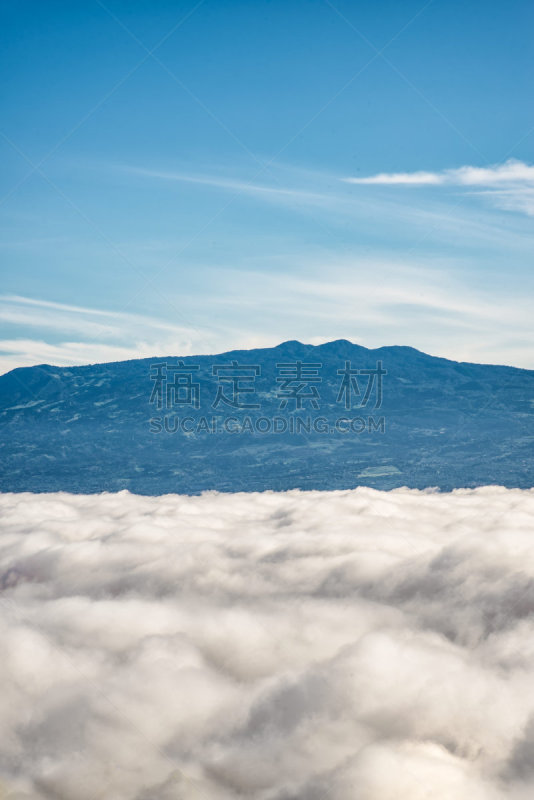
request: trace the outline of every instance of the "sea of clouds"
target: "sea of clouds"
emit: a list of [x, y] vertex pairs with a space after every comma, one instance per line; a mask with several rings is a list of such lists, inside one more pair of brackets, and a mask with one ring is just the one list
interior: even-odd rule
[[0, 799], [5, 800], [429, 800], [530, 800], [534, 795], [534, 492], [488, 487], [445, 494], [407, 490], [380, 492], [365, 488], [349, 491], [142, 497], [125, 492], [95, 496], [0, 494], [1, 623], [0, 631]]

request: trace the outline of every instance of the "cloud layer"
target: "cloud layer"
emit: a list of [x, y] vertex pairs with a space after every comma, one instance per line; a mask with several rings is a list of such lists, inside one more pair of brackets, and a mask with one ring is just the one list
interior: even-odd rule
[[0, 796], [16, 800], [155, 800], [236, 800], [244, 797], [256, 800], [397, 800], [527, 800], [534, 792], [534, 492], [489, 487], [444, 494], [404, 490], [382, 493], [365, 488], [345, 492], [139, 497], [124, 493], [97, 496], [45, 495], [1, 495], [2, 624]]

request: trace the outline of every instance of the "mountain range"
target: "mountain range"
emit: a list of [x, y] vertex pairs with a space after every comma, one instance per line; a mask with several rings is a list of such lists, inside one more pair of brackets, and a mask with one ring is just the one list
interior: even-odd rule
[[61, 491], [89, 493], [127, 489], [139, 494], [196, 493], [207, 490], [240, 491], [303, 489], [343, 489], [364, 485], [386, 490], [401, 487], [451, 489], [489, 484], [526, 488], [534, 484], [534, 371], [511, 367], [462, 363], [431, 356], [410, 347], [396, 346], [368, 349], [342, 339], [315, 347], [291, 340], [273, 348], [233, 351], [212, 356], [162, 357], [75, 367], [36, 366], [16, 369], [0, 377], [0, 487], [2, 491]]

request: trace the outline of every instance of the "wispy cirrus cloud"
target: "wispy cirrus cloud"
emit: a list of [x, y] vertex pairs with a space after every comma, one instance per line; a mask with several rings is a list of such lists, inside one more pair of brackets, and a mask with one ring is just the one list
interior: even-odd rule
[[[182, 325], [173, 324], [164, 319], [123, 311], [111, 311], [14, 295], [0, 296], [0, 323], [9, 334], [0, 340], [0, 374], [15, 367], [32, 365], [45, 362], [63, 366], [145, 357], [163, 353], [189, 354], [201, 348], [209, 348], [212, 332]], [[20, 330], [24, 332], [22, 336], [17, 335]]]
[[439, 186], [455, 186], [475, 189], [473, 193], [483, 195], [500, 208], [534, 216], [534, 166], [515, 159], [510, 159], [505, 162], [484, 167], [466, 166], [434, 172], [425, 171], [390, 173], [380, 173], [365, 177], [347, 177], [342, 179], [344, 183], [360, 185], [398, 186], [410, 187]]
[[[257, 270], [243, 281], [241, 272], [231, 269], [210, 271], [213, 293], [209, 301], [210, 314], [215, 318], [220, 308], [231, 314], [236, 328], [245, 329], [252, 312], [256, 321], [256, 333], [265, 335], [260, 346], [267, 346], [292, 337], [311, 343], [343, 337], [370, 348], [402, 342], [429, 353], [456, 360], [509, 364], [534, 368], [534, 353], [531, 334], [531, 304], [527, 293], [503, 285], [479, 287], [476, 274], [469, 276], [466, 263], [462, 270], [454, 268], [454, 262], [436, 261], [412, 254], [404, 259], [340, 258], [335, 262], [318, 257], [294, 262], [292, 273], [277, 272], [275, 282], [271, 270]], [[231, 298], [223, 296], [225, 284], [235, 287]], [[266, 340], [266, 331], [276, 333], [274, 342]]]
[[219, 175], [203, 174], [189, 174], [185, 172], [151, 169], [133, 166], [120, 167], [129, 174], [135, 176], [171, 182], [190, 184], [209, 187], [226, 191], [255, 196], [267, 200], [282, 201], [286, 200], [318, 203], [327, 201], [329, 196], [321, 192], [285, 186], [280, 184], [270, 184], [254, 179], [248, 181], [234, 178], [223, 177]]

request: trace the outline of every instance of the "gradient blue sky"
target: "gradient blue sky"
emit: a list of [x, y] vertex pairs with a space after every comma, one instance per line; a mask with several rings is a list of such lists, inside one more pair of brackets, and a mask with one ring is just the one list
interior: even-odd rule
[[1, 6], [1, 55], [6, 83], [0, 132], [2, 294], [0, 298], [0, 370], [33, 363], [84, 363], [142, 356], [215, 352], [235, 347], [264, 346], [295, 338], [314, 343], [343, 337], [364, 345], [404, 344], [451, 358], [534, 367], [533, 308], [534, 197], [533, 6], [531, 2], [398, 2], [343, 0], [205, 0], [201, 2], [34, 1], [18, 0]]

